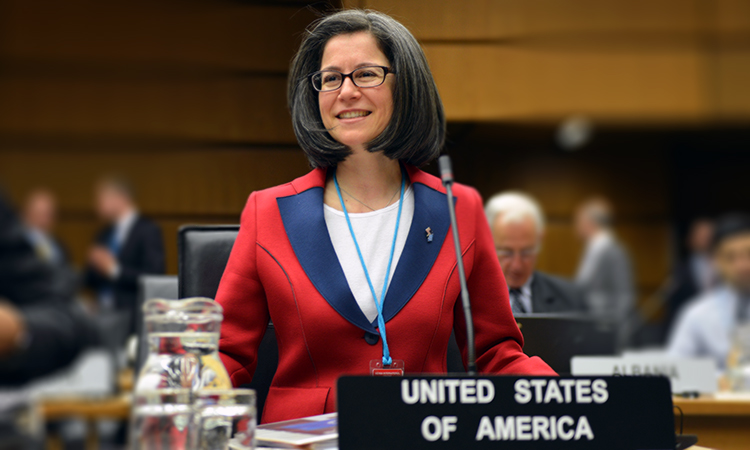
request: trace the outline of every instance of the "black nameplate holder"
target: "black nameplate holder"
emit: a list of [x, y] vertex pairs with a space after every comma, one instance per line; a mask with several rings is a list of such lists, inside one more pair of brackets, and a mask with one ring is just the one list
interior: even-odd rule
[[339, 450], [495, 449], [516, 450], [544, 449], [671, 450], [675, 449], [674, 418], [669, 380], [661, 377], [555, 377], [449, 376], [367, 377], [342, 377], [338, 382]]

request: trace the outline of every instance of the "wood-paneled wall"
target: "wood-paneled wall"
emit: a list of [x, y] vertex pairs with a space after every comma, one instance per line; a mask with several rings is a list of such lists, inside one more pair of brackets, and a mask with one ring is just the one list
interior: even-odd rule
[[750, 116], [750, 87], [744, 80], [750, 79], [750, 3], [742, 0], [573, 0], [462, 0], [405, 1], [401, 0], [347, 0], [348, 5], [371, 8], [389, 13], [403, 21], [423, 44], [445, 103], [449, 120], [555, 121], [572, 114], [586, 114], [600, 121], [667, 124], [714, 121], [747, 121]]
[[62, 214], [58, 234], [69, 246], [75, 263], [81, 266], [96, 229], [100, 226], [93, 211], [93, 184], [104, 174], [117, 174], [130, 178], [138, 190], [139, 210], [157, 220], [163, 229], [169, 273], [177, 273], [176, 229], [184, 223], [236, 223], [249, 192], [282, 183], [308, 171], [307, 162], [296, 145], [286, 106], [286, 72], [303, 30], [318, 14], [305, 2], [259, 2], [172, 0], [37, 2], [9, 0], [0, 3], [0, 56], [3, 60], [0, 84], [0, 180], [17, 203], [34, 187], [45, 186], [57, 193]]
[[[81, 264], [98, 223], [93, 213], [92, 186], [100, 174], [117, 173], [132, 178], [139, 192], [140, 210], [156, 219], [163, 228], [170, 273], [176, 273], [176, 229], [183, 223], [235, 223], [249, 192], [284, 182], [307, 171], [307, 162], [295, 144], [285, 100], [286, 72], [304, 27], [318, 16], [308, 5], [325, 9], [331, 5], [309, 1], [169, 0], [75, 0], [67, 2], [4, 0], [0, 6], [0, 181], [19, 203], [29, 190], [43, 184], [58, 193], [62, 215], [58, 232], [71, 248], [76, 264]], [[747, 124], [750, 112], [750, 3], [740, 0], [593, 1], [519, 0], [351, 0], [332, 4], [375, 8], [394, 15], [411, 29], [423, 45], [435, 75], [451, 126], [449, 147], [460, 181], [475, 185], [485, 197], [505, 189], [523, 189], [539, 198], [551, 220], [540, 262], [541, 269], [566, 275], [575, 272], [581, 246], [573, 235], [570, 218], [576, 203], [591, 194], [603, 194], [614, 202], [619, 218], [618, 232], [633, 255], [641, 292], [652, 292], [667, 273], [671, 255], [670, 147], [651, 135], [615, 132], [582, 153], [566, 154], [553, 147], [553, 124], [572, 114], [584, 114], [610, 130]]]

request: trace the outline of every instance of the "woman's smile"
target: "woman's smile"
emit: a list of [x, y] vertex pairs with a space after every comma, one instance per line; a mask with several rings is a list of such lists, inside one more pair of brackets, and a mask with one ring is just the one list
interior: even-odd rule
[[360, 110], [347, 110], [335, 115], [340, 120], [347, 120], [348, 122], [352, 121], [349, 119], [357, 119], [366, 117], [370, 115], [372, 111]]

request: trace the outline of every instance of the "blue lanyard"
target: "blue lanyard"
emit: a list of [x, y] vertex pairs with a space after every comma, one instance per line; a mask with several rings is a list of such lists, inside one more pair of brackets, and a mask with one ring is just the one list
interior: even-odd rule
[[379, 331], [383, 344], [383, 356], [382, 361], [384, 366], [390, 366], [392, 362], [386, 336], [386, 330], [383, 315], [383, 307], [384, 299], [388, 285], [398, 234], [403, 203], [406, 178], [402, 168], [402, 179], [397, 219], [387, 268], [383, 287], [380, 298], [378, 299], [361, 251], [352, 226], [347, 209], [343, 200], [340, 188], [337, 179], [335, 171], [333, 177], [338, 197], [344, 213], [349, 230], [353, 240], [366, 278], [372, 295], [375, 301], [378, 314], [377, 318]]

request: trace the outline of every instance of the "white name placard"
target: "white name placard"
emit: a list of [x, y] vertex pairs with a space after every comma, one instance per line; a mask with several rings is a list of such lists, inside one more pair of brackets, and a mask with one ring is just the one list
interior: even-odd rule
[[571, 361], [571, 371], [573, 376], [600, 376], [604, 375], [625, 376], [664, 376], [670, 379], [672, 392], [676, 394], [697, 392], [702, 393], [714, 393], [718, 390], [717, 377], [717, 370], [715, 362], [709, 358], [680, 358], [652, 355], [631, 355], [620, 357], [574, 356]]

